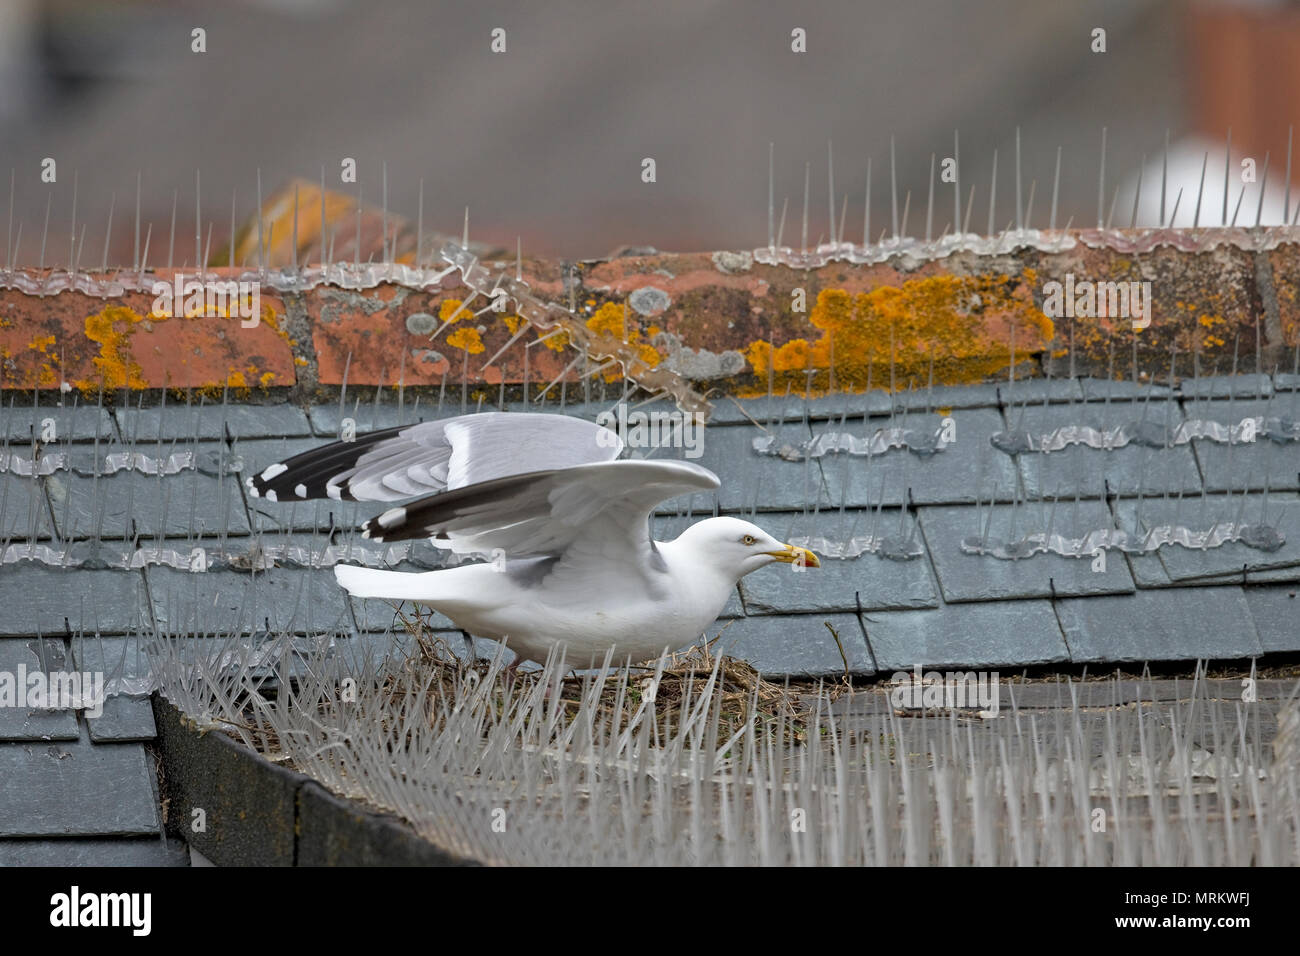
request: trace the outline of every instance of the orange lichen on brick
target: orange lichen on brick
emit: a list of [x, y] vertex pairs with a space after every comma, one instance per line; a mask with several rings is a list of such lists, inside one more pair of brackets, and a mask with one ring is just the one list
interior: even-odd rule
[[823, 333], [817, 340], [795, 339], [776, 348], [762, 340], [752, 342], [745, 354], [757, 378], [766, 378], [770, 366], [778, 378], [787, 374], [801, 385], [805, 371], [832, 372], [836, 388], [865, 388], [869, 381], [876, 387], [887, 386], [892, 365], [896, 383], [928, 382], [932, 358], [935, 383], [956, 384], [982, 380], [1011, 361], [1011, 330], [1016, 330], [1016, 352], [1023, 355], [1043, 348], [1054, 336], [1053, 322], [1035, 307], [1023, 285], [1005, 275], [965, 277], [942, 275], [909, 280], [900, 287], [885, 286], [855, 295], [841, 289], [822, 290], [808, 320]]
[[447, 344], [453, 347], [463, 349], [470, 354], [478, 354], [486, 351], [477, 328], [466, 326], [460, 328], [448, 336]]
[[88, 339], [100, 345], [100, 353], [91, 360], [101, 380], [81, 379], [74, 384], [88, 396], [102, 387], [108, 390], [122, 388], [141, 390], [150, 387], [142, 375], [141, 367], [131, 355], [131, 336], [143, 317], [129, 308], [109, 305], [101, 312], [85, 318], [85, 333]]
[[440, 305], [439, 312], [439, 318], [444, 322], [450, 321], [454, 315], [456, 323], [472, 313], [467, 309], [461, 310], [462, 300], [453, 298], [443, 300]]
[[[654, 368], [662, 359], [660, 353], [651, 345], [642, 340], [642, 332], [639, 326], [628, 314], [626, 305], [614, 302], [606, 302], [586, 322], [586, 327], [598, 337], [603, 336], [615, 340], [615, 343], [625, 343], [632, 346], [638, 357], [647, 367]], [[623, 369], [611, 368], [604, 373], [604, 377], [607, 382], [615, 381], [623, 376]]]

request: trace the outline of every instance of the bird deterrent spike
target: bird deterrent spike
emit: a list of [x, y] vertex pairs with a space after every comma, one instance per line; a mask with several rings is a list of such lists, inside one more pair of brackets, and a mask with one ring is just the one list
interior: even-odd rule
[[895, 137], [891, 135], [890, 142], [890, 164], [891, 212], [894, 240], [897, 241], [899, 237], [899, 223], [897, 197]]
[[845, 193], [841, 205], [838, 233], [834, 238], [837, 246], [843, 245], [843, 234], [845, 229], [849, 194]]
[[910, 200], [911, 190], [907, 191], [905, 200], [902, 223], [902, 237], [906, 239], [907, 233], [907, 228], [910, 210]]
[[4, 254], [4, 267], [6, 272], [13, 272], [13, 201], [14, 169], [10, 165], [9, 172], [9, 224], [5, 229]]
[[196, 265], [201, 277], [203, 273], [205, 261], [203, 256], [201, 228], [202, 224], [201, 213], [201, 188], [200, 171], [196, 168], [196, 192], [195, 199], [196, 211], [195, 234], [195, 247]]
[[1097, 228], [1102, 229], [1104, 225], [1108, 229], [1109, 218], [1103, 221], [1103, 214], [1105, 183], [1106, 151], [1107, 128], [1103, 125], [1101, 139], [1101, 148], [1099, 170], [1099, 174], [1097, 218]]
[[1294, 125], [1289, 125], [1288, 130], [1288, 135], [1285, 177], [1284, 210], [1282, 225], [1286, 225], [1290, 218], [1290, 203], [1292, 160], [1292, 152]]
[[776, 248], [775, 229], [774, 184], [774, 142], [770, 141], [769, 146], [768, 221], [769, 252], [774, 253]]
[[200, 262], [200, 271], [206, 269], [207, 264], [210, 260], [211, 242], [213, 227], [213, 223], [209, 221], [206, 239], [204, 247], [203, 256]]
[[1255, 223], [1256, 228], [1260, 227], [1262, 216], [1262, 210], [1265, 198], [1270, 156], [1269, 150], [1266, 152], [1260, 184], [1260, 192]]
[[1023, 231], [1025, 224], [1025, 219], [1021, 202], [1021, 140], [1020, 129], [1018, 125], [1015, 130], [1015, 173], [1016, 195], [1016, 221], [1017, 231]]
[[953, 197], [954, 201], [953, 228], [955, 228], [962, 218], [960, 187], [959, 178], [960, 178], [959, 137], [958, 130], [954, 128], [953, 177], [954, 192]]
[[1061, 159], [1062, 148], [1058, 144], [1055, 167], [1053, 186], [1052, 204], [1049, 221], [1049, 231], [1055, 232], [1059, 190]]
[[468, 250], [469, 244], [469, 206], [467, 205], [464, 210], [463, 232], [462, 239], [462, 248]]
[[828, 200], [830, 221], [829, 228], [832, 244], [837, 238], [834, 185], [833, 164], [833, 149], [832, 142], [828, 138]]
[[1108, 210], [1104, 228], [1108, 230], [1112, 228], [1114, 213], [1117, 203], [1119, 192], [1118, 184], [1113, 192], [1112, 199]]
[[45, 222], [41, 245], [41, 250], [39, 260], [39, 269], [44, 271], [45, 260], [46, 240], [47, 240], [50, 211], [52, 200], [52, 192], [47, 195], [47, 207], [45, 215]]
[[390, 259], [388, 244], [388, 230], [387, 226], [388, 220], [387, 200], [388, 195], [387, 166], [386, 160], [381, 163], [381, 237], [383, 262], [386, 264]]
[[1208, 162], [1208, 150], [1203, 154], [1203, 161], [1194, 216], [1193, 228], [1199, 228], [1199, 219], [1202, 202], [1206, 170]]
[[[1166, 224], [1165, 215], [1168, 173], [1169, 131], [1167, 127], [1165, 131], [1161, 184], [1159, 215], [1160, 228], [1164, 228]], [[1172, 225], [1172, 216], [1168, 222]]]
[[236, 189], [232, 187], [231, 213], [230, 236], [229, 234], [228, 267], [235, 268], [235, 247], [236, 225]]
[[[137, 278], [137, 283], [142, 285], [144, 272], [147, 271], [148, 256], [152, 231], [152, 222], [147, 226], [145, 241], [142, 254], [139, 272]], [[85, 228], [83, 223], [82, 234], [82, 240], [84, 241]], [[80, 255], [80, 244], [78, 250], [78, 260]]]
[[76, 210], [78, 194], [78, 172], [74, 170], [74, 184], [71, 217], [69, 266], [74, 282], [76, 274], [75, 251], [76, 235]]
[[1224, 190], [1223, 196], [1222, 219], [1221, 225], [1226, 227], [1228, 223], [1227, 215], [1229, 198], [1229, 189], [1231, 158], [1231, 150], [1232, 130], [1230, 125], [1227, 132], [1225, 151]]
[[1036, 180], [1032, 180], [1025, 209], [1024, 229], [1032, 229], [1032, 214], [1036, 188]]
[[1235, 227], [1246, 189], [1246, 185], [1243, 184], [1239, 193], [1238, 199], [1234, 207], [1234, 211], [1230, 223], [1230, 227]]
[[993, 153], [993, 158], [991, 178], [991, 189], [989, 205], [988, 223], [986, 235], [991, 238], [994, 234], [995, 226], [996, 188], [997, 180], [997, 164], [998, 152], [996, 148]]
[[299, 235], [299, 186], [295, 181], [294, 190], [294, 197], [293, 216], [291, 238], [291, 252], [293, 259], [293, 263], [295, 274], [299, 271], [298, 251], [299, 247], [298, 239]]
[[1145, 154], [1143, 154], [1140, 164], [1131, 216], [1130, 226], [1130, 230], [1135, 229], [1136, 227], [1141, 195], [1145, 165]]
[[111, 236], [112, 221], [115, 208], [115, 192], [111, 194], [110, 206], [106, 228], [105, 240], [103, 254], [101, 264], [101, 272], [107, 272], [107, 259]]
[[972, 183], [969, 190], [968, 200], [966, 206], [965, 214], [961, 221], [962, 223], [961, 230], [962, 236], [969, 235], [970, 219], [973, 208], [973, 204], [975, 192], [975, 184]]
[[1184, 189], [1180, 187], [1170, 214], [1169, 225], [1172, 229], [1181, 200]]
[[801, 238], [801, 254], [806, 254], [807, 250], [808, 228], [808, 210], [810, 178], [810, 163], [806, 162], [805, 167], [804, 199], [803, 210], [803, 216]]
[[929, 244], [932, 237], [933, 209], [934, 199], [934, 177], [935, 155], [932, 151], [930, 165], [926, 219], [925, 243]]
[[869, 155], [867, 166], [864, 196], [864, 213], [863, 242], [864, 252], [870, 243], [869, 236], [870, 232], [871, 212], [870, 208], [871, 202], [871, 189], [872, 159]]
[[173, 268], [174, 258], [175, 228], [177, 215], [178, 193], [178, 189], [174, 189], [173, 196], [173, 200], [167, 266], [169, 270]]
[[788, 196], [783, 198], [783, 202], [782, 213], [780, 219], [780, 223], [777, 234], [777, 247], [781, 248], [784, 228], [788, 206]]

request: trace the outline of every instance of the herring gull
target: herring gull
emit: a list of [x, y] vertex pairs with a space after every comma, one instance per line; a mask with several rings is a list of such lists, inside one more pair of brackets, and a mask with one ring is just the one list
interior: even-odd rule
[[621, 657], [643, 660], [689, 645], [715, 622], [742, 576], [776, 562], [818, 568], [819, 560], [807, 549], [780, 542], [750, 522], [723, 516], [698, 521], [672, 541], [654, 541], [648, 525], [656, 505], [677, 496], [717, 490], [721, 482], [710, 470], [685, 460], [620, 459], [624, 444], [617, 434], [596, 424], [561, 415], [484, 412], [377, 431], [308, 451], [271, 466], [246, 481], [251, 495], [277, 501], [323, 498], [376, 502], [411, 500], [363, 523], [364, 537], [381, 542], [427, 538], [456, 554], [483, 556], [487, 561], [420, 573], [336, 565], [337, 582], [355, 597], [415, 602], [436, 609], [467, 633], [505, 643], [520, 661], [544, 662], [553, 646], [562, 645], [573, 667], [600, 660], [612, 646]]

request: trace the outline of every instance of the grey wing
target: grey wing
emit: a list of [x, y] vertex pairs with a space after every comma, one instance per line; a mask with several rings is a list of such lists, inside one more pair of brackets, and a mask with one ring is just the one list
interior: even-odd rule
[[621, 460], [500, 478], [429, 497], [388, 511], [362, 525], [364, 536], [381, 541], [428, 538], [456, 552], [490, 554], [499, 549], [509, 556], [556, 555], [580, 545], [584, 550], [593, 549], [608, 560], [647, 560], [649, 550], [648, 517], [658, 503], [683, 494], [715, 491], [721, 484], [711, 471], [688, 461]]
[[358, 436], [355, 440], [334, 442], [272, 465], [246, 481], [251, 496], [277, 501], [323, 498], [364, 501], [394, 501], [459, 488], [511, 475], [613, 460], [622, 452], [623, 443], [613, 431], [580, 419], [560, 415], [488, 412], [388, 429]]

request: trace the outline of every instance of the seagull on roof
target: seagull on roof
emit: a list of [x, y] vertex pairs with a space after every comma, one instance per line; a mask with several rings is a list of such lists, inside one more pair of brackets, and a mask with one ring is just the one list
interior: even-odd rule
[[620, 658], [643, 660], [690, 645], [717, 619], [741, 577], [775, 562], [818, 568], [818, 558], [807, 549], [780, 542], [752, 523], [726, 516], [701, 520], [670, 542], [654, 541], [648, 523], [657, 504], [678, 496], [719, 489], [719, 478], [707, 469], [687, 461], [618, 459], [625, 448], [617, 433], [592, 423], [561, 415], [488, 412], [387, 429], [317, 448], [273, 465], [246, 481], [251, 495], [279, 502], [318, 498], [380, 502], [411, 500], [363, 523], [363, 536], [381, 542], [426, 538], [458, 555], [479, 555], [487, 560], [418, 574], [337, 564], [336, 581], [355, 597], [415, 602], [437, 609], [467, 633], [505, 643], [520, 661], [544, 662], [552, 648], [561, 644], [572, 667], [600, 661], [611, 647]]

